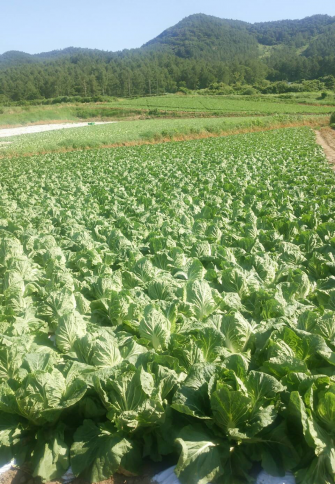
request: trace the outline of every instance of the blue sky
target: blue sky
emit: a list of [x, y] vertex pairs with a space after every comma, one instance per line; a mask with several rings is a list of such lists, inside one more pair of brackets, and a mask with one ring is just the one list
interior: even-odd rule
[[94, 48], [113, 51], [138, 47], [188, 15], [200, 12], [224, 18], [232, 18], [251, 22], [301, 18], [319, 13], [335, 16], [335, 0], [210, 0], [92, 0], [0, 0], [0, 53], [10, 50], [19, 50], [31, 53], [43, 52], [70, 46]]

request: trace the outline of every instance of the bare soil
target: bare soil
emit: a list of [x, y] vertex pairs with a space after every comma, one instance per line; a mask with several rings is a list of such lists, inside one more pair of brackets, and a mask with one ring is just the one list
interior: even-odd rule
[[335, 171], [335, 130], [328, 128], [323, 128], [317, 131], [316, 132], [316, 137], [317, 143], [321, 145], [324, 150], [325, 154], [333, 168]]

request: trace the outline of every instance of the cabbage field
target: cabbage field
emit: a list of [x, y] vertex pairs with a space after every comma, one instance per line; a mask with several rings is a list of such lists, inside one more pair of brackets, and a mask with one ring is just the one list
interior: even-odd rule
[[265, 129], [271, 127], [278, 127], [293, 124], [299, 125], [308, 124], [318, 126], [329, 123], [329, 117], [320, 116], [280, 115], [273, 116], [241, 117], [178, 119], [154, 119], [127, 121], [90, 126], [79, 127], [36, 133], [24, 134], [1, 138], [0, 145], [0, 158], [7, 156], [14, 156], [27, 154], [40, 154], [69, 149], [97, 148], [114, 144], [149, 142], [167, 139], [185, 135], [203, 136], [218, 135], [236, 130], [251, 129]]
[[299, 484], [333, 484], [335, 471], [335, 177], [311, 129], [300, 128], [188, 142], [58, 154], [0, 160], [0, 465], [14, 459], [45, 481], [61, 477], [71, 464], [74, 473], [95, 483], [117, 473], [140, 476], [143, 459], [174, 462], [181, 484], [247, 484], [261, 468], [276, 476], [292, 469]]

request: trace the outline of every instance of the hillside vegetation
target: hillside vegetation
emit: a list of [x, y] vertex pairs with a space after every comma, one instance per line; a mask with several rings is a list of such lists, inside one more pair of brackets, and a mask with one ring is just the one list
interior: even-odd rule
[[303, 79], [313, 79], [335, 75], [335, 17], [319, 15], [303, 19], [251, 24], [244, 22], [221, 19], [198, 13], [186, 18], [140, 48], [115, 53], [91, 49], [71, 48], [34, 55], [13, 51], [0, 55], [0, 100], [22, 100], [76, 95], [87, 96], [104, 95], [117, 96], [129, 96], [175, 92], [180, 89], [204, 89], [215, 83], [233, 84], [237, 82], [251, 84], [260, 83], [266, 79], [273, 81], [286, 80], [291, 82]]

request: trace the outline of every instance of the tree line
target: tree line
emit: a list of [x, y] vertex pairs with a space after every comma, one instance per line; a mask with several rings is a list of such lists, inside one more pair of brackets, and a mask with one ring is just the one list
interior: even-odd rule
[[65, 96], [81, 96], [85, 97], [102, 96], [117, 96], [121, 97], [173, 93], [183, 88], [192, 90], [208, 88], [212, 83], [223, 83], [229, 85], [239, 83], [253, 85], [265, 80], [294, 82], [303, 79], [314, 79], [330, 75], [335, 76], [335, 56], [319, 57], [302, 57], [283, 52], [281, 56], [275, 55], [266, 63], [258, 59], [247, 60], [243, 63], [235, 62], [229, 63], [180, 58], [166, 54], [158, 54], [140, 59], [117, 59], [107, 62], [100, 57], [81, 55], [55, 61], [12, 67], [0, 71], [0, 100], [18, 101]]

